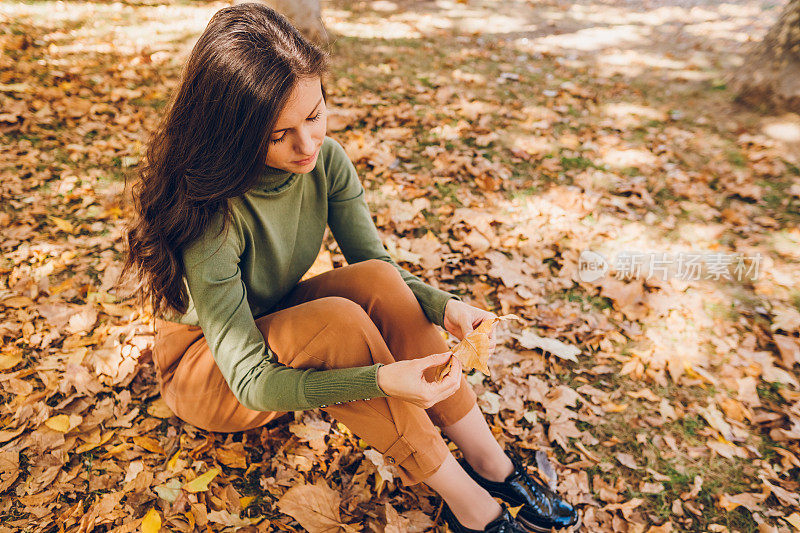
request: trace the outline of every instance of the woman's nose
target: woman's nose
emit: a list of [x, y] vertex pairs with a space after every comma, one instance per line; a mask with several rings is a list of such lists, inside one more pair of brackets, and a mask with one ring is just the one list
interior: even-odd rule
[[300, 154], [307, 157], [313, 155], [316, 148], [316, 144], [312, 137], [312, 133], [310, 128], [305, 128], [301, 130], [298, 141], [297, 149]]

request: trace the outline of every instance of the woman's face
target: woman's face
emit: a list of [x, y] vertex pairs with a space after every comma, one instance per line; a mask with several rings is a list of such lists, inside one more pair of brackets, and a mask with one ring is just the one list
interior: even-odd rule
[[305, 173], [313, 170], [327, 130], [327, 109], [322, 95], [320, 77], [302, 78], [298, 81], [276, 123], [275, 129], [270, 136], [270, 142], [267, 152], [266, 165], [295, 173]]

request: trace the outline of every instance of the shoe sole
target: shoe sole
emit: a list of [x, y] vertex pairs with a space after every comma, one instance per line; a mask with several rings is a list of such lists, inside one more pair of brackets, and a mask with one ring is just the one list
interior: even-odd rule
[[[446, 515], [444, 510], [441, 517], [443, 519], [445, 527], [445, 533], [455, 533], [455, 530], [451, 527], [450, 522], [448, 518], [451, 518], [457, 522], [458, 520], [452, 513], [450, 510]], [[445, 507], [448, 504], [444, 503]]]
[[[534, 532], [539, 533], [549, 533], [553, 530], [548, 528], [543, 528], [527, 521], [523, 517], [519, 516], [515, 518], [520, 524]], [[577, 522], [573, 525], [568, 527], [556, 530], [560, 532], [566, 531], [567, 532], [574, 532], [578, 530], [582, 524], [582, 517], [581, 513], [578, 513], [578, 518]]]
[[[553, 530], [550, 528], [545, 528], [536, 525], [526, 520], [521, 516], [517, 515], [515, 518], [521, 525], [536, 533], [549, 533]], [[574, 532], [578, 530], [582, 524], [582, 513], [578, 512], [578, 521], [573, 525], [556, 530], [559, 531]], [[500, 494], [489, 491], [491, 496], [503, 499], [503, 498]], [[506, 504], [512, 507], [517, 507], [517, 505]]]

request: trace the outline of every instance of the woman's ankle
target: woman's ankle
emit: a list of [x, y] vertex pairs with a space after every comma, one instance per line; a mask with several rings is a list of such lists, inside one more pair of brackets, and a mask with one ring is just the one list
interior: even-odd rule
[[500, 506], [485, 489], [481, 487], [464, 471], [462, 467], [451, 454], [448, 454], [443, 464], [431, 476], [424, 480], [427, 485], [441, 496], [455, 516], [465, 527], [482, 530], [490, 522], [499, 516], [502, 511]]
[[488, 461], [484, 455], [479, 459], [469, 460], [465, 458], [474, 471], [484, 478], [491, 481], [500, 482], [504, 481], [514, 470], [513, 464], [507, 455], [503, 453], [502, 457], [491, 457]]
[[459, 522], [465, 527], [471, 529], [481, 530], [485, 529], [486, 525], [497, 518], [502, 514], [502, 507], [490, 495], [487, 501], [483, 502], [487, 505], [481, 505], [475, 501], [459, 501], [452, 504], [448, 501], [448, 506]]

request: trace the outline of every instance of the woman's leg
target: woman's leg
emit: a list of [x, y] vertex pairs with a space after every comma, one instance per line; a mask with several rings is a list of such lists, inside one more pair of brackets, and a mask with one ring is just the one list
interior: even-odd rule
[[[256, 324], [281, 363], [291, 367], [325, 369], [371, 365], [378, 361], [388, 365], [394, 361], [380, 334], [362, 308], [345, 298], [321, 298], [272, 313], [257, 319]], [[238, 402], [219, 371], [200, 328], [160, 321], [157, 325], [157, 338], [154, 348], [154, 358], [158, 366], [164, 399], [179, 418], [202, 429], [220, 432], [242, 431], [263, 424], [282, 413], [250, 411]], [[388, 462], [397, 465], [402, 479], [408, 486], [418, 482], [439, 468], [449, 450], [423, 409], [403, 401], [383, 397], [326, 406], [325, 410], [386, 456]]]
[[499, 504], [467, 474], [452, 454], [448, 454], [440, 468], [433, 474], [425, 479], [424, 483], [433, 489], [445, 500], [452, 511], [462, 525], [468, 528], [482, 530], [492, 520], [500, 516], [502, 510]]
[[288, 413], [277, 411], [254, 411], [241, 405], [230, 390], [215, 362], [199, 326], [192, 326], [156, 319], [153, 357], [163, 398], [172, 411], [182, 420], [207, 431], [226, 432], [242, 431], [262, 426]]
[[459, 447], [465, 459], [476, 472], [485, 478], [494, 481], [504, 481], [513, 470], [513, 464], [493, 435], [482, 413], [476, 404], [468, 414], [454, 424], [443, 428], [444, 433]]
[[[408, 402], [389, 397], [382, 397], [327, 406], [323, 409], [384, 455], [388, 463], [398, 465], [401, 479], [408, 486], [422, 481], [440, 494], [463, 524], [474, 529], [481, 529], [490, 521], [500, 515], [501, 509], [495, 500], [469, 477], [454, 459], [439, 432], [424, 410]], [[351, 300], [340, 297], [322, 297], [262, 317], [255, 322], [282, 363], [292, 367], [325, 369], [371, 365], [377, 362], [389, 364], [395, 361], [378, 329], [362, 307]]]
[[[395, 361], [379, 332], [363, 309], [348, 299], [337, 297], [323, 297], [280, 310], [257, 319], [256, 324], [282, 364], [296, 368], [315, 368], [321, 370], [371, 365], [377, 363], [390, 364]], [[385, 456], [388, 463], [397, 465], [404, 483], [409, 485], [417, 483], [434, 472], [442, 463], [449, 450], [438, 431], [422, 409], [407, 402], [388, 397], [370, 399], [329, 405], [322, 408]]]
[[[448, 346], [439, 329], [429, 321], [413, 293], [395, 268], [387, 262], [375, 259], [361, 262], [332, 270], [300, 282], [277, 306], [284, 308], [319, 298], [334, 296], [348, 299], [361, 306], [378, 329], [395, 360], [406, 360], [448, 351]], [[468, 413], [476, 403], [476, 394], [462, 375], [460, 388], [452, 396], [425, 410], [438, 427], [448, 426], [455, 423]]]
[[[485, 491], [472, 481], [454, 460], [441, 437], [423, 410], [411, 404], [390, 398], [376, 398], [337, 406], [327, 406], [326, 410], [387, 457], [387, 461], [398, 465], [403, 483], [410, 485], [423, 480], [443, 497], [465, 526], [480, 529], [499, 514], [499, 506]], [[282, 363], [297, 367], [333, 368], [341, 366], [369, 365], [379, 361], [388, 364], [394, 360], [381, 334], [363, 308], [346, 299], [322, 297], [326, 299], [280, 310], [255, 321]], [[215, 364], [199, 328], [163, 323], [172, 327], [173, 331], [158, 329], [154, 357], [165, 377], [162, 388], [166, 400], [180, 418], [201, 428], [214, 431], [238, 431], [258, 426], [282, 414], [278, 412], [262, 413], [248, 410], [236, 401]], [[434, 408], [461, 395], [461, 404], [452, 412], [442, 412], [438, 420], [457, 421], [474, 406], [474, 391], [467, 389], [465, 406], [463, 389]], [[371, 264], [337, 269], [352, 274], [366, 275], [361, 279], [368, 282], [376, 270], [384, 270], [376, 278], [386, 278], [387, 270], [368, 261]], [[419, 356], [445, 350], [446, 346], [436, 331], [440, 345], [429, 352], [415, 353]], [[414, 299], [414, 307], [424, 320], [423, 326], [433, 328]], [[384, 294], [388, 286], [372, 283], [372, 287]], [[392, 269], [404, 288], [408, 290], [396, 270]], [[179, 345], [184, 346], [184, 360]], [[377, 308], [374, 300], [368, 307]]]
[[[395, 360], [405, 360], [448, 351], [448, 346], [436, 326], [428, 320], [413, 293], [393, 266], [381, 260], [369, 260], [329, 271], [299, 283], [284, 299], [281, 305], [295, 305], [299, 302], [327, 296], [343, 297], [358, 303], [368, 314], [378, 328]], [[502, 480], [511, 472], [513, 465], [496, 440], [477, 404], [473, 390], [462, 376], [461, 388], [451, 397], [427, 409], [429, 416], [461, 450], [466, 460], [479, 473], [492, 480]]]

